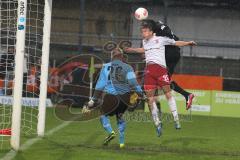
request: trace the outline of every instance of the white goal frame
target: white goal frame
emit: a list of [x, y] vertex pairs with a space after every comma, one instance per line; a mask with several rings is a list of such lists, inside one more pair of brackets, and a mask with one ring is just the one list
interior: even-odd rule
[[[22, 102], [23, 79], [24, 58], [25, 48], [26, 24], [27, 18], [27, 0], [18, 0], [18, 10], [17, 27], [16, 44], [15, 67], [14, 89], [13, 98], [12, 121], [11, 132], [12, 130], [11, 141], [10, 139], [11, 147], [16, 151], [20, 149], [21, 125]], [[42, 57], [41, 66], [40, 89], [39, 106], [38, 121], [37, 130], [38, 136], [44, 136], [45, 124], [46, 104], [47, 92], [48, 70], [49, 61], [50, 41], [51, 26], [52, 6], [52, 0], [45, 0], [44, 13], [44, 21], [43, 36]]]

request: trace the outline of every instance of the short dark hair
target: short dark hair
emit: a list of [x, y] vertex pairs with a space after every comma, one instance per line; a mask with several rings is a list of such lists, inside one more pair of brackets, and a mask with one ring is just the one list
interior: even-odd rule
[[156, 26], [156, 22], [154, 20], [148, 19], [147, 20], [143, 20], [141, 24], [141, 28], [147, 28], [151, 31], [155, 31]]

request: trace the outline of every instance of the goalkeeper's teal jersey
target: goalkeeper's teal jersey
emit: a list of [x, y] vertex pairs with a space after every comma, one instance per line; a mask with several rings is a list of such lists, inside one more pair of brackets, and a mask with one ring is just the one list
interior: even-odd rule
[[103, 91], [109, 94], [117, 95], [121, 95], [129, 92], [133, 90], [137, 92], [142, 93], [142, 91], [141, 87], [137, 82], [135, 74], [132, 67], [129, 65], [119, 60], [115, 60], [111, 62], [104, 64], [101, 70], [100, 75], [95, 88], [97, 90]]

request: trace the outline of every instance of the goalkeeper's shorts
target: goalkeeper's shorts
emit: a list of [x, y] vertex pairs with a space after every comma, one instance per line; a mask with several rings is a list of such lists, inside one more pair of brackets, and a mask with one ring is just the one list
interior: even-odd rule
[[133, 93], [126, 93], [122, 95], [116, 95], [106, 94], [103, 99], [103, 102], [101, 106], [101, 110], [102, 114], [111, 116], [116, 115], [122, 114], [129, 108], [127, 107], [132, 107], [136, 102], [138, 97], [139, 96]]

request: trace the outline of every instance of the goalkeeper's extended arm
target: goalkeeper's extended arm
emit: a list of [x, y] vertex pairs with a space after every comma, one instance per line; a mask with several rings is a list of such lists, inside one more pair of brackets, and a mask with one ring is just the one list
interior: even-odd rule
[[104, 72], [104, 68], [105, 70], [104, 65], [101, 70], [99, 78], [97, 82], [93, 96], [88, 103], [88, 107], [90, 108], [94, 106], [94, 102], [95, 103], [99, 102], [102, 96], [102, 94], [107, 82], [106, 76]]

